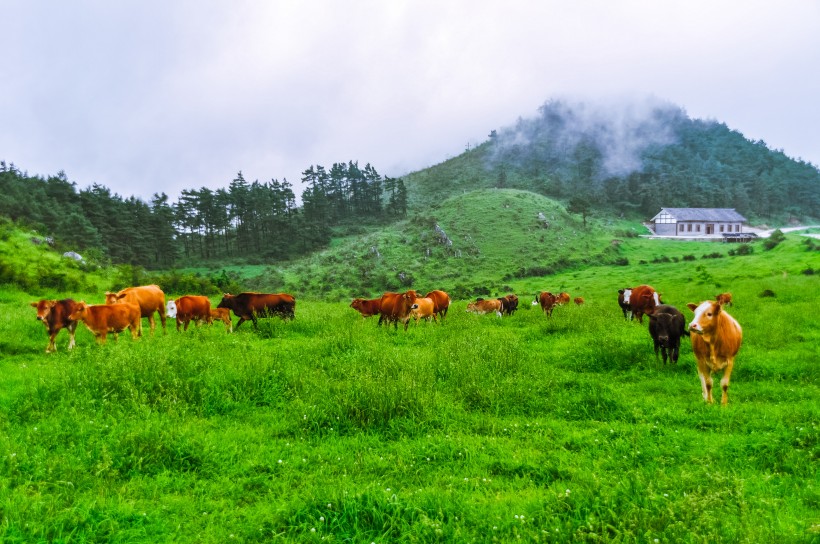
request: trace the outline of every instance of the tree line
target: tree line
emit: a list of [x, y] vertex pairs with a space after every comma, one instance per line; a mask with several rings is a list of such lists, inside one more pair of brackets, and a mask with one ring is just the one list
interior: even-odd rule
[[302, 173], [301, 207], [297, 203], [293, 187], [288, 181], [248, 182], [240, 171], [227, 187], [214, 190], [207, 188], [183, 190], [175, 203], [164, 193], [155, 193], [148, 203], [133, 196], [125, 198], [98, 184], [79, 190], [63, 171], [48, 177], [30, 176], [12, 164], [0, 160], [0, 214], [52, 237], [60, 249], [81, 251], [98, 261], [165, 269], [172, 268], [180, 263], [206, 262], [228, 258], [248, 262], [265, 262], [288, 259], [327, 246], [335, 229], [352, 224], [378, 224], [404, 217], [407, 212], [407, 190], [403, 180], [380, 175], [370, 164], [360, 167], [356, 161], [333, 164], [331, 168], [311, 166]]

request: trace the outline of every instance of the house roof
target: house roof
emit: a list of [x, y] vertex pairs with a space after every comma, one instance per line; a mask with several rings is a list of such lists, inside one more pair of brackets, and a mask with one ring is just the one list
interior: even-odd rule
[[[746, 218], [738, 213], [735, 209], [731, 208], [662, 208], [661, 212], [665, 211], [678, 221], [703, 221], [726, 222], [745, 222]], [[660, 213], [652, 219], [654, 221]]]

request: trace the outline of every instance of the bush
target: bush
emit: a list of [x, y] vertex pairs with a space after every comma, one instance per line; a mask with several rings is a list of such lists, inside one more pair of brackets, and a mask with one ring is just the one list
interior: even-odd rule
[[751, 245], [747, 244], [743, 244], [736, 249], [731, 250], [727, 253], [731, 256], [737, 256], [750, 255], [754, 253], [754, 249]]
[[784, 240], [785, 240], [785, 236], [780, 229], [776, 229], [763, 243], [764, 249], [768, 250], [772, 249], [778, 245]]

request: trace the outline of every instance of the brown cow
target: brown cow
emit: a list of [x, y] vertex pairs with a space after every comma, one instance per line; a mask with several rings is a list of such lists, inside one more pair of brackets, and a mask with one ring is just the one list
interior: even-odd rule
[[534, 299], [533, 305], [540, 305], [541, 309], [548, 317], [551, 317], [553, 310], [557, 305], [557, 296], [549, 292], [544, 291], [535, 296], [535, 301]]
[[[154, 311], [159, 313], [163, 329], [165, 330], [166, 326], [166, 312], [165, 295], [158, 285], [146, 285], [148, 286], [128, 287], [116, 293], [110, 292], [105, 292], [105, 304], [124, 303], [135, 304], [139, 306], [142, 318], [148, 317], [149, 321], [151, 333], [153, 334], [155, 328]], [[141, 324], [140, 324], [139, 334], [142, 335]]]
[[100, 344], [105, 344], [108, 332], [114, 332], [116, 341], [119, 332], [127, 328], [131, 328], [131, 334], [134, 341], [138, 338], [141, 321], [140, 307], [134, 304], [125, 303], [94, 305], [89, 305], [82, 301], [75, 306], [75, 310], [69, 315], [70, 319], [83, 322], [89, 330], [93, 333]]
[[435, 307], [435, 303], [432, 298], [424, 297], [416, 297], [416, 307], [411, 310], [411, 313], [417, 325], [420, 319], [424, 319], [429, 322], [431, 319], [435, 322], [437, 322]]
[[379, 315], [380, 311], [380, 307], [381, 297], [380, 298], [372, 299], [356, 298], [351, 302], [350, 307], [358, 311], [362, 316], [364, 318], [370, 317], [375, 315]]
[[566, 292], [562, 292], [557, 295], [556, 300], [556, 305], [564, 305], [569, 303], [571, 299], [570, 294]]
[[417, 307], [416, 300], [419, 296], [415, 290], [409, 290], [404, 293], [384, 293], [381, 298], [380, 303], [380, 316], [378, 324], [381, 325], [382, 321], [387, 321], [388, 325], [393, 322], [396, 329], [398, 328], [398, 323], [402, 322], [406, 331], [411, 317], [411, 311]]
[[660, 296], [653, 287], [646, 285], [641, 285], [631, 289], [631, 294], [629, 300], [629, 304], [635, 318], [642, 324], [643, 320], [643, 315], [648, 315], [653, 313], [656, 306], [662, 303]]
[[716, 295], [716, 300], [720, 306], [733, 306], [732, 298], [732, 294], [728, 292]]
[[210, 311], [211, 313], [210, 301], [207, 297], [195, 295], [185, 295], [167, 303], [166, 313], [168, 317], [175, 318], [177, 332], [180, 328], [180, 323], [184, 324], [183, 330], [186, 331], [190, 322], [194, 321], [197, 327], [200, 321], [209, 322], [211, 318]]
[[284, 293], [271, 294], [265, 293], [244, 292], [237, 295], [226, 293], [216, 308], [228, 308], [239, 317], [236, 328], [246, 321], [251, 320], [256, 328], [258, 328], [257, 317], [271, 317], [277, 315], [283, 319], [293, 319], [295, 315], [295, 299], [292, 295]]
[[230, 315], [230, 310], [226, 308], [211, 308], [208, 323], [212, 324], [214, 320], [221, 320], [225, 324], [226, 328], [226, 332], [230, 333], [233, 329], [232, 325], [232, 321]]
[[728, 390], [734, 359], [742, 344], [742, 329], [736, 320], [725, 311], [717, 301], [706, 301], [698, 305], [690, 303], [686, 306], [696, 314], [689, 326], [690, 335], [693, 351], [697, 360], [698, 370], [702, 386], [704, 400], [709, 403], [713, 403], [712, 388], [713, 382], [711, 374], [724, 368], [723, 376], [721, 380], [722, 394], [721, 405], [728, 405]]
[[584, 298], [582, 297], [576, 297], [573, 299], [575, 304], [579, 306], [584, 304], [585, 302]]
[[75, 345], [75, 332], [78, 322], [69, 317], [74, 310], [77, 303], [72, 299], [64, 299], [60, 300], [42, 300], [30, 303], [31, 306], [37, 309], [37, 319], [43, 322], [47, 330], [49, 337], [49, 341], [45, 353], [56, 352], [56, 346], [55, 339], [60, 330], [64, 328], [68, 331], [70, 338], [68, 349], [71, 350]]
[[468, 312], [480, 315], [491, 313], [495, 313], [498, 317], [502, 317], [502, 303], [500, 299], [478, 299], [477, 301], [469, 303], [466, 310]]
[[502, 314], [513, 315], [517, 311], [519, 302], [519, 298], [514, 294], [509, 294], [503, 297], [499, 297], [498, 299], [501, 303], [502, 307]]
[[435, 307], [435, 313], [443, 320], [447, 313], [451, 300], [449, 296], [445, 291], [439, 290], [435, 290], [428, 292], [424, 297], [433, 299]]

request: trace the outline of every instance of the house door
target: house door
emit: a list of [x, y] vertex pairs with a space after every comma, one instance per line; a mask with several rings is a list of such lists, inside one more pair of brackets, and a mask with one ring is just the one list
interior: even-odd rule
[[709, 235], [714, 234], [715, 228], [714, 229], [714, 224], [707, 224], [706, 227], [706, 235]]

